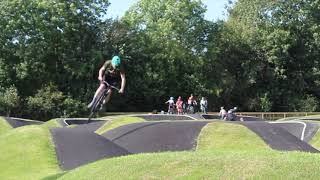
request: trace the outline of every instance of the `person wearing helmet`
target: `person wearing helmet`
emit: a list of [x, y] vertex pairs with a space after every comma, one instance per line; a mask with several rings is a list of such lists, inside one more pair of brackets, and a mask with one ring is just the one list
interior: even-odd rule
[[168, 112], [169, 114], [173, 114], [174, 112], [174, 105], [175, 107], [174, 97], [170, 97], [170, 99], [164, 103], [169, 104], [168, 108]]
[[232, 121], [236, 121], [236, 115], [234, 113], [237, 109], [237, 107], [235, 107], [233, 108], [229, 110], [228, 109], [227, 116], [227, 120]]
[[[125, 62], [121, 61], [120, 57], [116, 55], [110, 60], [105, 61], [105, 62], [99, 70], [98, 77], [99, 82], [100, 80], [100, 85], [96, 91], [92, 100], [88, 105], [88, 108], [91, 108], [96, 99], [97, 95], [107, 86], [102, 82], [104, 81], [108, 82], [111, 86], [116, 86], [119, 80], [119, 75], [121, 79], [121, 86], [119, 92], [120, 93], [124, 93], [124, 90], [126, 82], [125, 72], [124, 63]], [[112, 89], [109, 89], [109, 92], [103, 103], [103, 104], [107, 103], [110, 99], [112, 93]]]

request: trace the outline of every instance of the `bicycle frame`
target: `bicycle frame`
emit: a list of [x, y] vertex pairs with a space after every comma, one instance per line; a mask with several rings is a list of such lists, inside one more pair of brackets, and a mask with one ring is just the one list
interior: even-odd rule
[[98, 112], [99, 107], [103, 105], [103, 101], [108, 94], [109, 93], [109, 89], [114, 89], [118, 91], [120, 90], [114, 86], [110, 85], [108, 82], [104, 81], [103, 82], [106, 86], [107, 87], [100, 91], [97, 97], [97, 99], [94, 103], [93, 101], [93, 104], [90, 110], [90, 114], [88, 118], [88, 122], [86, 123], [89, 123], [96, 112]]

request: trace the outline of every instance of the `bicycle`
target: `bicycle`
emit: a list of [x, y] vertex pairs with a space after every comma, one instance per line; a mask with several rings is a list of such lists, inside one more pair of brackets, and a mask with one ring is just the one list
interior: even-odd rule
[[109, 89], [114, 89], [118, 91], [120, 90], [114, 86], [110, 85], [108, 82], [104, 81], [103, 82], [106, 86], [107, 87], [102, 90], [101, 91], [98, 95], [96, 99], [93, 103], [92, 107], [90, 109], [90, 115], [89, 115], [87, 123], [90, 123], [91, 122], [91, 118], [100, 110], [103, 105], [103, 102], [105, 98], [109, 93]]
[[187, 110], [186, 108], [186, 113], [189, 114], [194, 114], [195, 112], [194, 106], [192, 105], [188, 105]]
[[175, 109], [174, 105], [169, 105], [168, 110], [168, 114], [174, 114], [175, 113]]

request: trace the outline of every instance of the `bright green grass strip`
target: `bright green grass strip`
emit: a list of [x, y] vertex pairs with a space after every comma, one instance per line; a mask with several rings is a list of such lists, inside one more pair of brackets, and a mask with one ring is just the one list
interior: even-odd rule
[[5, 133], [11, 131], [9, 130], [13, 129], [6, 120], [2, 117], [0, 117], [0, 135], [5, 134]]
[[0, 136], [0, 167], [1, 171], [0, 175], [0, 179], [40, 179], [49, 176], [55, 175], [62, 172], [59, 167], [54, 147], [49, 130], [46, 126], [32, 125], [16, 128]]
[[97, 130], [96, 131], [97, 134], [102, 134], [108, 131], [124, 125], [129, 124], [143, 122], [145, 122], [145, 120], [141, 118], [135, 117], [130, 117], [124, 116], [116, 119], [111, 120], [106, 123], [100, 128]]
[[198, 136], [197, 150], [213, 150], [217, 149], [226, 150], [262, 150], [271, 149], [262, 139], [253, 132], [244, 126], [239, 124], [230, 123], [222, 122], [214, 122], [208, 124], [204, 127], [200, 133], [199, 138]]
[[318, 129], [316, 133], [309, 143], [310, 145], [319, 150], [320, 150], [320, 129]]
[[301, 153], [293, 152], [289, 153], [272, 151], [247, 152], [243, 151], [199, 151], [197, 152], [156, 153], [152, 154], [140, 154], [98, 161], [71, 171], [58, 179], [61, 180], [80, 180], [93, 179], [97, 180], [114, 179], [191, 179], [291, 179], [318, 179], [320, 176], [320, 154]]
[[61, 127], [63, 126], [59, 123], [58, 122], [59, 119], [54, 119], [47, 121], [43, 124], [41, 125], [48, 127]]

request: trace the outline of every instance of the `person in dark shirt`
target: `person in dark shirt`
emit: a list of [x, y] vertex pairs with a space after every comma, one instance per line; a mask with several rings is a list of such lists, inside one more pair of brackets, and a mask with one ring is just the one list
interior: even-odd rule
[[[121, 86], [119, 92], [120, 93], [124, 93], [124, 90], [126, 82], [125, 72], [124, 63], [120, 58], [119, 56], [113, 56], [112, 60], [107, 60], [100, 69], [99, 71], [98, 80], [100, 81], [100, 85], [98, 89], [96, 91], [92, 100], [88, 105], [88, 108], [91, 108], [94, 102], [96, 101], [97, 97], [102, 90], [106, 88], [106, 84], [103, 82], [105, 81], [111, 85], [116, 86], [119, 80], [119, 76], [121, 79]], [[103, 104], [107, 103], [110, 99], [112, 93], [112, 89], [110, 88], [107, 96], [103, 102]]]

